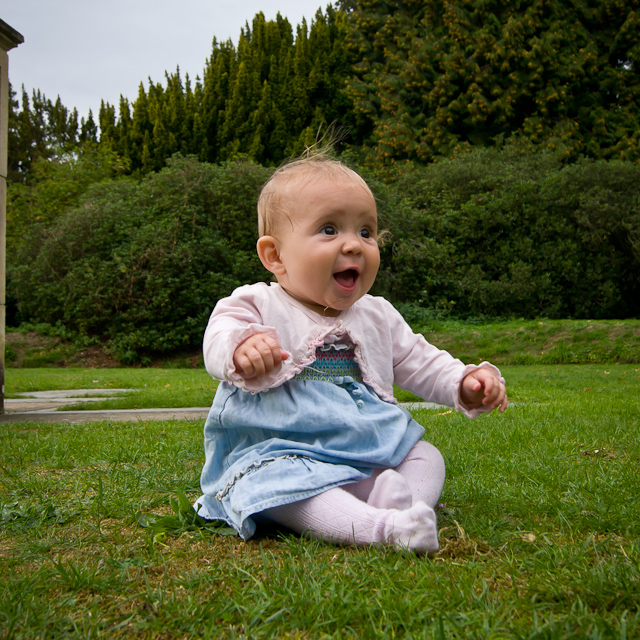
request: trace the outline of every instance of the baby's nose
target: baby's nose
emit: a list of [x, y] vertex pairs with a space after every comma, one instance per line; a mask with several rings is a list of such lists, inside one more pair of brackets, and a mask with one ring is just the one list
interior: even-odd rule
[[348, 253], [359, 253], [362, 251], [361, 242], [359, 236], [351, 234], [345, 238], [343, 245], [343, 252]]

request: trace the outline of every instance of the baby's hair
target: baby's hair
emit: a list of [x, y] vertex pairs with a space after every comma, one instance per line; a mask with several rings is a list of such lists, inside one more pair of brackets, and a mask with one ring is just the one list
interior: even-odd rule
[[362, 186], [367, 192], [372, 193], [369, 187], [361, 176], [342, 162], [336, 159], [333, 154], [333, 143], [321, 142], [307, 148], [300, 157], [286, 163], [277, 169], [262, 189], [258, 201], [259, 236], [272, 235], [282, 217], [287, 218], [291, 223], [293, 213], [290, 209], [290, 203], [294, 191], [301, 188], [304, 183], [299, 180], [309, 180], [320, 175], [328, 177], [337, 182], [346, 182]]

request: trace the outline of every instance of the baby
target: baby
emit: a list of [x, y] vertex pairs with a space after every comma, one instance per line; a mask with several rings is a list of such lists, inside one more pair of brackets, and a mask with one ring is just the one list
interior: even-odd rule
[[195, 505], [202, 517], [227, 521], [246, 540], [254, 534], [257, 522], [272, 521], [305, 535], [340, 544], [387, 545], [429, 555], [439, 550], [435, 508], [445, 479], [444, 461], [436, 448], [422, 439], [425, 430], [394, 400], [393, 382], [433, 402], [448, 405], [470, 417], [508, 406], [504, 383], [499, 371], [488, 363], [466, 366], [415, 333], [387, 300], [369, 295], [380, 264], [376, 202], [368, 186], [357, 173], [320, 151], [280, 167], [264, 187], [258, 202], [259, 225], [258, 256], [278, 283], [244, 285], [216, 304], [203, 340], [206, 371], [221, 381], [204, 428], [206, 458], [201, 478], [202, 495]]

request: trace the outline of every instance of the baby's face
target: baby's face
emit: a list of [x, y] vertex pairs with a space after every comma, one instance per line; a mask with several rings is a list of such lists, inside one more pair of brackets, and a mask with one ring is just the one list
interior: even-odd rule
[[336, 181], [324, 175], [304, 183], [291, 199], [291, 222], [282, 219], [275, 234], [285, 272], [278, 276], [278, 281], [288, 293], [311, 309], [325, 315], [335, 316], [352, 305], [369, 291], [375, 279], [380, 261], [377, 239], [377, 211], [375, 201], [371, 193], [358, 182]]

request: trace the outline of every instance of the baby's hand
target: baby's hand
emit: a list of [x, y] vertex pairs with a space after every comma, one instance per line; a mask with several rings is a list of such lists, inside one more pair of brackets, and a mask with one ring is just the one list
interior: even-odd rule
[[480, 408], [488, 406], [493, 410], [500, 406], [500, 412], [504, 412], [508, 403], [505, 386], [503, 382], [489, 369], [482, 367], [467, 375], [462, 382], [461, 395], [461, 399], [464, 404], [471, 408]]
[[261, 377], [271, 372], [280, 368], [282, 361], [287, 359], [290, 356], [283, 350], [275, 339], [265, 334], [255, 334], [249, 338], [238, 347], [234, 353], [233, 360], [237, 373], [246, 379]]

